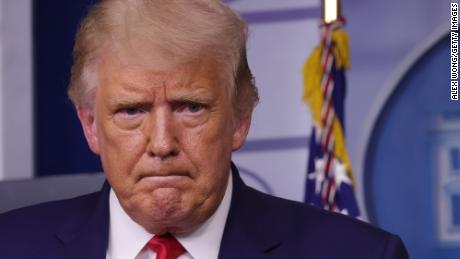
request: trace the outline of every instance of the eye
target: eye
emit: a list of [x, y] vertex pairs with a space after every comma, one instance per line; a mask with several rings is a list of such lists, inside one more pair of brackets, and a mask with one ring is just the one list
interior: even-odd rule
[[183, 102], [177, 103], [177, 108], [176, 108], [178, 112], [183, 112], [187, 113], [194, 114], [201, 112], [206, 106], [203, 104], [197, 102], [189, 101], [185, 101]]
[[147, 110], [140, 107], [134, 106], [128, 106], [124, 107], [121, 107], [115, 111], [113, 118], [114, 123], [120, 128], [125, 129], [133, 129], [137, 127], [142, 124], [143, 119], [146, 117], [147, 111]]
[[142, 113], [144, 113], [144, 111], [138, 108], [134, 107], [126, 107], [128, 108], [123, 108], [118, 110], [117, 113], [118, 113], [124, 116], [134, 116], [138, 115]]
[[190, 102], [185, 105], [186, 108], [189, 112], [194, 113], [198, 112], [202, 109], [204, 108], [203, 105], [198, 103]]

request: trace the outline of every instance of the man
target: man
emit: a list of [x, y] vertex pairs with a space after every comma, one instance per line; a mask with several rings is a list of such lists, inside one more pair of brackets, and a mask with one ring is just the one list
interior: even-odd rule
[[74, 104], [89, 146], [94, 153], [100, 156], [107, 180], [100, 192], [68, 200], [48, 203], [13, 211], [0, 216], [0, 254], [2, 258], [137, 258], [282, 258], [407, 258], [405, 248], [398, 237], [356, 220], [314, 208], [310, 206], [265, 195], [245, 185], [231, 161], [231, 153], [242, 146], [248, 133], [253, 109], [259, 98], [246, 59], [246, 26], [239, 15], [217, 0], [105, 0], [96, 5], [82, 23], [77, 34], [69, 95]]

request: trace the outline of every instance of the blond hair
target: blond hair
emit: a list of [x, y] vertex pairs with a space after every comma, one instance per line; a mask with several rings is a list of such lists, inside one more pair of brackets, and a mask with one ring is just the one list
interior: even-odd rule
[[221, 63], [225, 64], [227, 68], [225, 72], [231, 79], [231, 91], [233, 106], [237, 115], [250, 115], [258, 100], [258, 93], [246, 58], [247, 26], [240, 16], [219, 0], [103, 0], [92, 8], [87, 16], [82, 22], [77, 32], [73, 54], [74, 62], [71, 73], [71, 79], [68, 94], [74, 105], [91, 107], [98, 82], [97, 75], [97, 66], [103, 52], [117, 44], [125, 44], [131, 40], [140, 38], [147, 41], [155, 47], [179, 60], [185, 60], [201, 54], [211, 55]]

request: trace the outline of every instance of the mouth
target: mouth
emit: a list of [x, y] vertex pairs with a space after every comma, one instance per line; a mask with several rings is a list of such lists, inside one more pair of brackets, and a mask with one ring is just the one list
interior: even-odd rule
[[190, 178], [190, 174], [184, 171], [179, 171], [177, 172], [164, 172], [160, 173], [156, 172], [152, 172], [143, 174], [140, 175], [138, 181], [147, 182], [163, 185], [164, 184], [178, 183], [179, 182], [184, 181]]
[[165, 188], [182, 189], [189, 185], [190, 184], [189, 180], [191, 179], [187, 176], [183, 175], [169, 175], [165, 176], [146, 176], [142, 178], [139, 182], [140, 186], [142, 186], [148, 190], [156, 190]]

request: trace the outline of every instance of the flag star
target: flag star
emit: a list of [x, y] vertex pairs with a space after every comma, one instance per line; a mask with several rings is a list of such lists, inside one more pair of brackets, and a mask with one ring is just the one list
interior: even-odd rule
[[340, 188], [340, 185], [343, 183], [351, 185], [351, 180], [348, 176], [346, 170], [346, 166], [337, 159], [335, 157], [333, 162], [334, 164], [334, 179], [338, 188]]
[[321, 185], [324, 180], [324, 174], [325, 160], [322, 158], [318, 158], [320, 159], [315, 159], [315, 170], [314, 172], [309, 174], [308, 177], [308, 179], [313, 180], [315, 180], [315, 193], [318, 194], [321, 192]]

